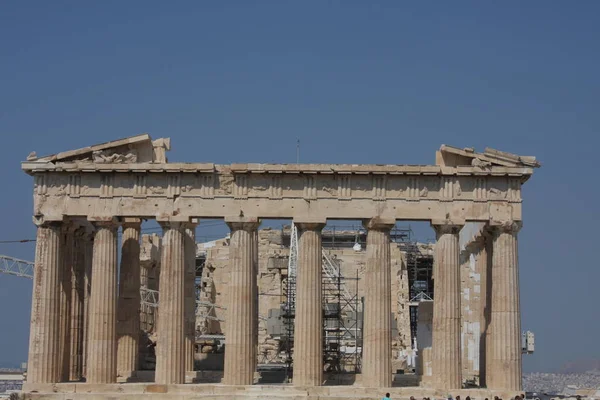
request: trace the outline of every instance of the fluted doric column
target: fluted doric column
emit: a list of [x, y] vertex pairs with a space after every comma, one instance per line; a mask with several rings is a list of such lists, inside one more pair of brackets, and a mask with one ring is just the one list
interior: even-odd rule
[[253, 316], [254, 324], [253, 331], [254, 337], [251, 342], [254, 343], [254, 356], [257, 361], [258, 359], [258, 342], [259, 320], [259, 289], [258, 291], [259, 251], [258, 246], [259, 242], [258, 229], [253, 232], [253, 241], [252, 245], [253, 257], [253, 262], [254, 274], [257, 278], [253, 285]]
[[366, 251], [365, 290], [365, 302], [363, 330], [363, 352], [362, 369], [363, 385], [370, 387], [391, 387], [392, 382], [391, 351], [391, 266], [390, 243], [390, 231], [395, 224], [394, 220], [371, 219], [363, 223], [366, 229], [368, 229]]
[[134, 375], [139, 368], [140, 309], [140, 240], [141, 218], [125, 218], [122, 224], [122, 231], [121, 256], [117, 324], [118, 347], [117, 354], [117, 375], [128, 378]]
[[323, 329], [322, 312], [322, 244], [321, 231], [326, 223], [314, 222], [295, 222], [299, 232], [297, 277], [296, 282], [296, 312], [294, 322], [293, 380], [294, 386], [321, 386], [323, 381], [323, 340], [322, 333]]
[[92, 285], [89, 306], [89, 316], [86, 371], [86, 383], [115, 383], [117, 375], [117, 364], [116, 353], [117, 349], [116, 332], [117, 288], [117, 233], [118, 225], [114, 220], [95, 221], [96, 230], [93, 247], [92, 274]]
[[74, 233], [73, 238], [71, 272], [70, 271], [71, 281], [70, 314], [70, 328], [69, 375], [68, 379], [71, 381], [80, 381], [83, 375], [83, 334], [84, 314], [85, 256], [86, 248], [84, 228], [77, 228]]
[[185, 371], [194, 371], [195, 342], [196, 298], [195, 282], [196, 270], [196, 253], [195, 230], [198, 222], [194, 221], [186, 225], [184, 242], [185, 252], [185, 273], [184, 294], [185, 298], [184, 302], [185, 338]]
[[60, 295], [60, 345], [61, 349], [60, 354], [61, 376], [60, 381], [69, 381], [70, 373], [71, 327], [71, 312], [72, 290], [72, 277], [74, 256], [74, 237], [75, 225], [69, 221], [63, 224], [63, 229], [61, 239], [62, 254], [60, 276], [61, 276]]
[[91, 279], [92, 271], [93, 249], [93, 241], [94, 235], [93, 228], [88, 227], [82, 237], [83, 244], [84, 280], [84, 286], [83, 323], [83, 335], [82, 358], [82, 374], [85, 378], [87, 375], [87, 350], [89, 326], [89, 308], [91, 293]]
[[257, 278], [255, 273], [253, 252], [254, 234], [260, 223], [257, 218], [249, 217], [232, 217], [225, 220], [231, 230], [230, 251], [230, 275], [226, 330], [225, 334], [226, 342], [224, 373], [224, 383], [231, 385], [252, 385], [257, 362], [254, 341], [256, 337], [254, 330], [256, 325], [253, 302]]
[[477, 241], [476, 264], [476, 273], [480, 273], [480, 313], [479, 317], [480, 329], [479, 358], [479, 383], [481, 387], [487, 387], [487, 379], [489, 359], [488, 355], [489, 351], [488, 329], [490, 322], [491, 296], [491, 257], [492, 253], [491, 246], [491, 237], [488, 230], [483, 230], [481, 238]]
[[158, 325], [158, 337], [156, 349], [156, 383], [163, 384], [181, 384], [185, 382], [185, 350], [184, 305], [185, 257], [185, 222], [160, 222], [163, 229], [163, 235], [161, 257], [160, 286]]
[[434, 282], [435, 288], [433, 320], [432, 354], [433, 376], [438, 388], [443, 389], [460, 389], [462, 385], [461, 324], [460, 296], [461, 294], [459, 233], [462, 226], [449, 224], [432, 224], [436, 231], [437, 241], [435, 247], [434, 264]]
[[61, 223], [44, 223], [37, 226], [36, 248], [33, 285], [27, 379], [27, 383], [55, 383], [59, 381], [61, 373], [59, 361], [60, 341], [59, 319], [60, 305], [60, 281], [61, 255]]
[[519, 284], [517, 235], [521, 227], [521, 222], [511, 222], [492, 227], [492, 249], [491, 304], [491, 321], [489, 327], [488, 344], [489, 356], [487, 379], [487, 387], [491, 389], [522, 391], [522, 367]]

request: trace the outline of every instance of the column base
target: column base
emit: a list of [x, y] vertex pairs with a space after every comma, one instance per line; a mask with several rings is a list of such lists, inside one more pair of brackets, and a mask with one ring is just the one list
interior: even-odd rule
[[137, 377], [137, 371], [133, 370], [135, 371], [124, 371], [118, 372], [117, 378], [117, 382], [121, 383], [122, 382], [136, 382], [135, 378]]

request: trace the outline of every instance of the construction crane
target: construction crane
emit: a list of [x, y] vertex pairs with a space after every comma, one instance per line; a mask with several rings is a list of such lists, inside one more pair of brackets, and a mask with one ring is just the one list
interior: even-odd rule
[[[0, 273], [3, 273], [15, 276], [33, 279], [34, 263], [30, 261], [23, 260], [4, 255], [0, 255]], [[158, 291], [142, 286], [140, 290], [141, 303], [153, 307], [158, 307]], [[209, 311], [215, 308], [223, 308], [208, 302], [197, 300], [196, 315], [208, 319], [214, 319], [223, 322], [223, 320], [207, 314], [206, 309], [202, 309], [198, 306], [208, 307]]]
[[31, 262], [3, 255], [0, 255], [0, 272], [20, 277], [33, 278], [33, 272], [34, 264]]

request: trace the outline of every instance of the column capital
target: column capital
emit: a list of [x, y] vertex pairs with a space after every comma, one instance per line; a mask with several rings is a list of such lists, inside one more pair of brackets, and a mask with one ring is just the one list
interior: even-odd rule
[[63, 219], [58, 219], [48, 218], [43, 215], [36, 215], [32, 217], [32, 219], [33, 223], [38, 227], [57, 227], [62, 225], [63, 223]]
[[87, 231], [85, 227], [80, 225], [78, 225], [74, 231], [74, 233], [75, 237], [79, 239], [83, 239], [86, 237], [87, 233]]
[[508, 221], [491, 221], [489, 225], [489, 229], [493, 232], [502, 232], [515, 234], [519, 232], [522, 227], [522, 221], [514, 221], [510, 220]]
[[293, 223], [301, 230], [316, 230], [320, 231], [325, 227], [326, 223], [326, 219], [294, 218]]
[[141, 227], [142, 219], [140, 218], [125, 217], [121, 219], [121, 223], [123, 228], [139, 228]]
[[259, 218], [257, 217], [233, 216], [225, 217], [225, 222], [229, 227], [232, 231], [239, 230], [244, 230], [250, 232], [257, 230], [261, 222]]
[[67, 233], [74, 234], [81, 226], [81, 224], [71, 219], [67, 219], [63, 221], [62, 227], [64, 232]]
[[119, 220], [116, 217], [112, 216], [88, 216], [87, 218], [89, 222], [91, 222], [94, 227], [96, 228], [100, 227], [109, 228], [117, 228], [119, 224]]
[[189, 222], [185, 221], [177, 221], [169, 220], [165, 221], [157, 220], [158, 223], [163, 230], [172, 229], [182, 230], [185, 229], [186, 225]]
[[438, 235], [445, 234], [458, 234], [464, 225], [464, 221], [460, 222], [456, 222], [445, 220], [447, 221], [436, 220], [432, 220], [431, 225]]
[[91, 241], [95, 238], [94, 237], [96, 230], [92, 223], [87, 225], [88, 226], [83, 227], [84, 231], [84, 233], [83, 235], [85, 240]]
[[199, 218], [190, 218], [189, 221], [190, 222], [184, 223], [184, 227], [187, 229], [194, 229], [198, 226], [200, 222]]
[[177, 222], [184, 223], [192, 221], [196, 221], [199, 219], [195, 218], [194, 218], [189, 215], [178, 214], [174, 215], [166, 214], [162, 213], [164, 214], [157, 214], [155, 218], [156, 221], [160, 223], [161, 222]]
[[396, 225], [396, 220], [392, 218], [387, 218], [375, 217], [370, 219], [366, 219], [362, 221], [363, 227], [368, 230], [385, 231], [389, 231]]

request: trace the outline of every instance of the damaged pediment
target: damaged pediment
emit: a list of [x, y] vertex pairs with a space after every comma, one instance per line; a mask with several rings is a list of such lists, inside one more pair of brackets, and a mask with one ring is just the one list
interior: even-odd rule
[[462, 149], [446, 145], [442, 145], [440, 149], [436, 154], [436, 165], [452, 167], [461, 166], [469, 166], [478, 167], [484, 169], [494, 166], [513, 167], [524, 167], [537, 168], [542, 165], [532, 156], [521, 156], [489, 148], [486, 148], [483, 153], [475, 152], [473, 148], [466, 148]]
[[126, 138], [59, 153], [38, 158], [35, 152], [30, 153], [27, 158], [27, 161], [36, 162], [77, 162], [102, 164], [155, 163], [167, 163], [166, 151], [170, 150], [170, 138], [161, 138], [153, 141], [147, 133]]

